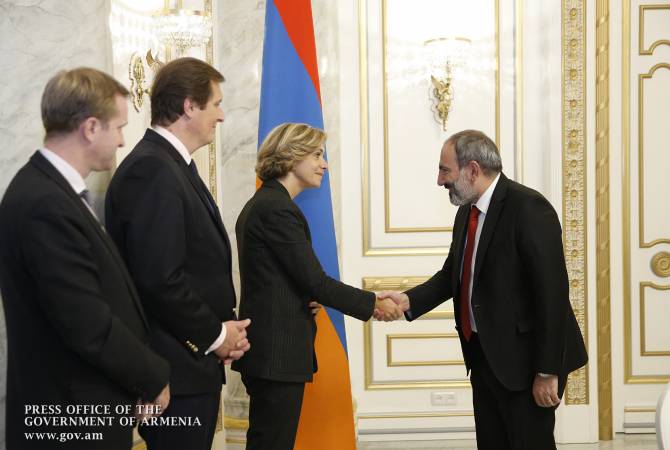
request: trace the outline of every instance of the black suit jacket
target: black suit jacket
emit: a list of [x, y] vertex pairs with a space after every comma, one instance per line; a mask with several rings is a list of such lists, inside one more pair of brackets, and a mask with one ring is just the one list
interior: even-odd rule
[[[569, 301], [569, 289], [559, 219], [551, 204], [539, 193], [509, 179], [501, 173], [487, 212], [477, 248], [471, 301], [480, 343], [490, 365], [500, 382], [510, 390], [529, 389], [535, 373], [558, 374], [563, 386], [568, 373], [586, 364], [587, 358], [584, 342]], [[460, 277], [470, 205], [459, 207], [454, 223], [453, 239], [449, 254], [441, 270], [426, 282], [408, 291], [411, 307], [411, 319], [417, 318], [449, 298], [459, 299]], [[456, 324], [460, 336], [466, 364], [469, 369], [469, 354], [460, 329], [460, 306], [458, 301], [454, 301]]]
[[217, 208], [212, 211], [208, 208], [209, 194], [201, 180], [190, 171], [183, 158], [170, 143], [150, 128], [143, 138], [119, 166], [111, 181], [106, 199], [106, 222], [108, 231], [117, 244], [135, 282], [152, 327], [151, 341], [156, 351], [167, 359], [172, 367], [170, 384], [172, 394], [190, 395], [219, 392], [225, 380], [223, 366], [213, 352], [205, 356], [206, 351], [221, 333], [222, 322], [234, 319], [235, 295], [231, 273], [231, 256], [229, 240]]
[[265, 182], [245, 206], [238, 219], [236, 229], [242, 288], [240, 306], [240, 319], [251, 318], [252, 322], [247, 329], [251, 348], [241, 360], [233, 362], [233, 369], [245, 375], [278, 381], [297, 382], [311, 381], [317, 368], [314, 347], [316, 325], [308, 305], [313, 300], [361, 320], [367, 320], [372, 316], [376, 295], [347, 285], [326, 275], [312, 249], [310, 230], [306, 219], [285, 188], [276, 179]]
[[[113, 405], [134, 404], [139, 397], [152, 401], [168, 382], [169, 364], [148, 348], [148, 327], [133, 283], [114, 244], [62, 175], [37, 151], [11, 182], [0, 205], [0, 278], [8, 335], [7, 424], [7, 449], [52, 448], [55, 442], [25, 441], [23, 432], [40, 431], [24, 425], [24, 405], [60, 405], [64, 417], [66, 404], [80, 403]], [[106, 448], [116, 449], [118, 443], [105, 439]], [[132, 439], [128, 427], [127, 440]]]

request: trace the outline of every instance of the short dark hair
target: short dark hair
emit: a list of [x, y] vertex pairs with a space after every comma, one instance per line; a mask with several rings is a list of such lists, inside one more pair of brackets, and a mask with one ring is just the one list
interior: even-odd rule
[[453, 143], [460, 170], [470, 161], [476, 161], [482, 169], [483, 173], [489, 177], [502, 171], [502, 163], [499, 151], [495, 143], [483, 132], [476, 130], [463, 130], [449, 137], [444, 145]]
[[210, 65], [203, 61], [192, 57], [184, 57], [172, 61], [163, 66], [155, 76], [151, 90], [151, 125], [167, 126], [178, 120], [180, 116], [184, 114], [184, 102], [188, 97], [203, 110], [212, 94], [211, 81], [220, 83], [225, 80], [222, 74]]
[[61, 71], [49, 80], [45, 87], [41, 100], [41, 115], [47, 138], [68, 133], [78, 128], [83, 121], [90, 117], [94, 117], [105, 123], [117, 113], [116, 95], [127, 97], [129, 93], [127, 89], [111, 76], [96, 69], [84, 67], [80, 67], [67, 71]]

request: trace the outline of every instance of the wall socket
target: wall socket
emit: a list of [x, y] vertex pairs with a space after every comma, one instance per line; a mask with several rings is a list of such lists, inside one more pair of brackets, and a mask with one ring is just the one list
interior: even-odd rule
[[431, 392], [431, 405], [436, 406], [442, 406], [457, 405], [457, 398], [455, 392], [440, 391], [442, 392]]

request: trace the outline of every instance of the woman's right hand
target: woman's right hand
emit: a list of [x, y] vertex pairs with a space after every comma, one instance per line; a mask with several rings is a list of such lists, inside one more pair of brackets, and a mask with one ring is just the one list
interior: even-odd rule
[[389, 298], [381, 299], [377, 298], [375, 302], [375, 309], [373, 315], [377, 320], [386, 321], [392, 321], [397, 320], [403, 316], [403, 312], [402, 308]]

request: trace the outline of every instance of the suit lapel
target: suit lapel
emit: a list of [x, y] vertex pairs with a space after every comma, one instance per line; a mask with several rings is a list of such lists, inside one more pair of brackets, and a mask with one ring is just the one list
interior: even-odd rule
[[192, 186], [198, 197], [205, 207], [223, 239], [225, 245], [230, 252], [231, 246], [217, 206], [202, 179], [196, 178], [189, 168], [181, 154], [163, 137], [151, 129], [147, 129], [144, 138], [164, 148], [168, 154], [180, 168], [182, 172]]
[[474, 276], [473, 277], [473, 282], [476, 282], [482, 267], [485, 256], [487, 250], [494, 232], [503, 207], [508, 185], [508, 180], [505, 175], [501, 173], [499, 179], [492, 196], [478, 243], [476, 255]]
[[65, 194], [73, 200], [75, 206], [83, 215], [89, 224], [96, 232], [105, 245], [122, 272], [125, 282], [130, 292], [139, 314], [145, 326], [149, 328], [148, 322], [145, 316], [132, 280], [120, 255], [115, 245], [107, 234], [98, 220], [84, 204], [82, 200], [65, 179], [55, 168], [52, 164], [37, 151], [31, 159], [31, 162], [57, 185]]
[[184, 163], [186, 175], [193, 187], [209, 213], [216, 226], [226, 242], [226, 245], [229, 245], [227, 234], [221, 219], [220, 212], [212, 196], [207, 187], [201, 179], [192, 173], [190, 169]]

